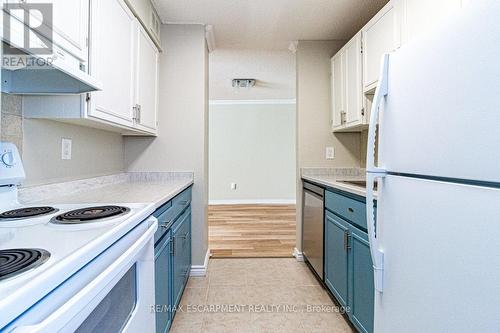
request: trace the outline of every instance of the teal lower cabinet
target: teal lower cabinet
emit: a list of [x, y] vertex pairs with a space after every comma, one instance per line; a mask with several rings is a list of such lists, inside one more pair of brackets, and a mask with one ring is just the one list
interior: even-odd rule
[[349, 288], [350, 317], [354, 324], [362, 332], [373, 332], [374, 308], [374, 279], [372, 262], [367, 233], [360, 230], [355, 227], [350, 227], [349, 232], [350, 251], [349, 256], [349, 284], [352, 288]]
[[[374, 293], [373, 270], [367, 232], [359, 227], [363, 225], [363, 221], [351, 221], [346, 213], [360, 209], [360, 203], [365, 204], [361, 198], [356, 198], [351, 195], [347, 195], [339, 202], [335, 200], [326, 201], [325, 206], [325, 284], [340, 304], [348, 309], [347, 314], [350, 320], [359, 332], [368, 333], [373, 332], [374, 305]], [[343, 194], [335, 193], [334, 198]], [[326, 191], [327, 195], [332, 192]]]
[[156, 333], [165, 333], [169, 331], [172, 322], [175, 314], [175, 310], [178, 306], [189, 277], [191, 265], [191, 188], [188, 188], [173, 199], [160, 207], [153, 215], [158, 219], [159, 227], [155, 239], [155, 295]]
[[346, 307], [348, 303], [348, 261], [347, 250], [345, 244], [346, 236], [348, 232], [348, 224], [330, 212], [326, 210], [325, 217], [325, 283], [342, 306]]
[[174, 225], [172, 229], [173, 237], [173, 300], [173, 304], [179, 304], [186, 283], [189, 276], [190, 266], [190, 246], [191, 248], [190, 236], [191, 212], [187, 210]]
[[156, 333], [165, 333], [170, 328], [172, 319], [172, 314], [171, 310], [172, 306], [172, 295], [170, 286], [171, 266], [171, 235], [169, 230], [157, 247], [155, 247], [155, 304], [158, 306], [156, 310]]

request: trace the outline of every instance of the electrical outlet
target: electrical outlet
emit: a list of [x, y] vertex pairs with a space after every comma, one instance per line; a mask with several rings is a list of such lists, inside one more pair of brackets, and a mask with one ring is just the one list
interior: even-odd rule
[[334, 159], [335, 155], [335, 151], [334, 147], [326, 147], [326, 159], [330, 160]]
[[237, 184], [236, 183], [232, 183], [230, 184], [231, 190], [236, 190], [237, 188]]
[[71, 160], [72, 156], [72, 139], [70, 138], [62, 138], [61, 141], [61, 159], [64, 160]]

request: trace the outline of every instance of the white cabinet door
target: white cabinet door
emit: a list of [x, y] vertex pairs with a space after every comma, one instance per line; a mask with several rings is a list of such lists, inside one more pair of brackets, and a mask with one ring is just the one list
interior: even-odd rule
[[139, 26], [138, 36], [136, 88], [136, 103], [140, 111], [137, 121], [137, 125], [149, 131], [156, 131], [157, 125], [158, 93], [159, 52], [147, 33], [142, 26]]
[[[52, 4], [52, 34], [53, 42], [70, 53], [78, 58], [82, 62], [87, 62], [88, 58], [88, 49], [87, 40], [89, 33], [89, 20], [90, 0], [30, 0], [28, 4]], [[37, 11], [31, 11], [32, 17], [37, 21], [41, 19]]]
[[377, 85], [380, 68], [380, 62], [383, 54], [393, 51], [400, 46], [401, 36], [401, 12], [402, 14], [401, 2], [397, 0], [392, 0], [368, 22], [362, 30], [363, 38], [363, 53], [364, 51], [363, 71], [364, 91], [373, 90]]
[[136, 51], [137, 23], [133, 14], [122, 0], [92, 0], [92, 45], [91, 74], [103, 83], [103, 90], [92, 94], [89, 115], [110, 122], [126, 126], [133, 126], [133, 118], [134, 94], [135, 86], [134, 81], [136, 61]]
[[150, 0], [126, 0], [137, 16], [154, 41], [159, 47], [160, 44], [160, 35], [161, 21], [155, 9]]
[[363, 96], [362, 81], [361, 32], [360, 32], [352, 38], [344, 47], [345, 59], [344, 69], [345, 75], [345, 97], [346, 127], [363, 124]]
[[432, 0], [404, 0], [404, 7], [403, 32], [403, 44], [423, 33], [432, 31], [441, 21], [461, 8], [462, 4], [462, 0], [442, 0], [438, 1]]
[[344, 78], [343, 53], [341, 49], [331, 60], [331, 86], [332, 91], [331, 95], [332, 101], [332, 130], [340, 129], [343, 125], [344, 96]]

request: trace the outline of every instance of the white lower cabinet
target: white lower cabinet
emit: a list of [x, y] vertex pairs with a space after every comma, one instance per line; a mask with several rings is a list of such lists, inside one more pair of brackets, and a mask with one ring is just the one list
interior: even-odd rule
[[91, 75], [103, 84], [103, 90], [82, 95], [54, 96], [23, 96], [25, 117], [36, 118], [45, 118], [113, 131], [128, 135], [157, 135], [159, 50], [123, 0], [91, 0], [91, 37], [89, 62]]

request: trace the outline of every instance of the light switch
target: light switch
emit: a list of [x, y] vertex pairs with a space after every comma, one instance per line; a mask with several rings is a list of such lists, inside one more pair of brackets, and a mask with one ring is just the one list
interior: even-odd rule
[[335, 152], [334, 147], [326, 147], [326, 159], [330, 160], [334, 159], [335, 155]]
[[64, 160], [71, 160], [72, 156], [72, 139], [68, 138], [62, 138], [61, 143], [61, 159]]
[[237, 188], [237, 184], [235, 183], [231, 183], [231, 190], [236, 190]]

